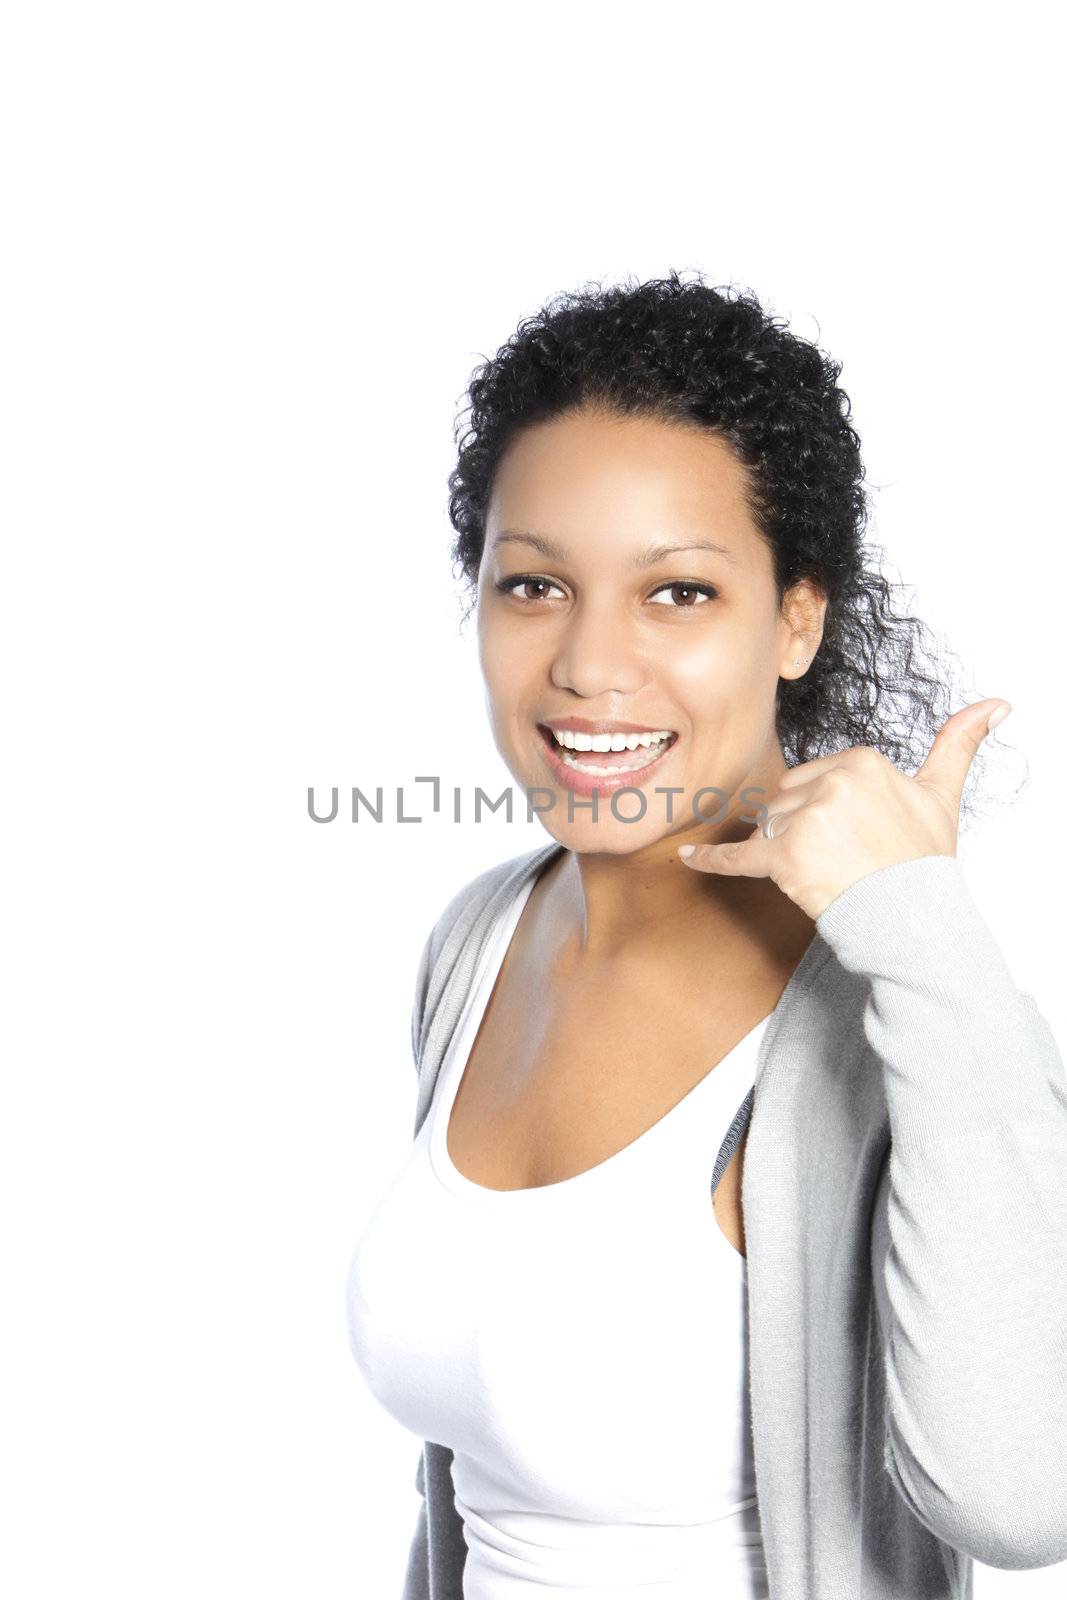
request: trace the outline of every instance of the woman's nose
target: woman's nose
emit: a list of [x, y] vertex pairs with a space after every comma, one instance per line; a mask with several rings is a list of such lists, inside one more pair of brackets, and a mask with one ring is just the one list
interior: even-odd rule
[[555, 687], [568, 688], [588, 699], [611, 693], [626, 695], [634, 694], [644, 683], [645, 671], [630, 631], [616, 614], [604, 608], [578, 607], [567, 620], [559, 637], [551, 671], [551, 681]]

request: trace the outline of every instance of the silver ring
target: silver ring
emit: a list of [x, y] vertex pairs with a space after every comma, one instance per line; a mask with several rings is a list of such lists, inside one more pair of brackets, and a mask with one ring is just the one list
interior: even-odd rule
[[761, 831], [764, 837], [769, 840], [773, 837], [774, 824], [782, 817], [783, 813], [774, 813], [767, 816], [761, 824]]

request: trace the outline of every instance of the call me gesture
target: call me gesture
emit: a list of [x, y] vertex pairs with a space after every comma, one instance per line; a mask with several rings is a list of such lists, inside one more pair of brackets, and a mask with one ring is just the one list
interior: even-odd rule
[[983, 739], [1011, 713], [1009, 702], [985, 699], [952, 714], [938, 732], [920, 769], [908, 776], [873, 746], [857, 746], [795, 766], [782, 776], [757, 830], [746, 840], [678, 847], [678, 855], [694, 870], [731, 876], [768, 877], [813, 920], [848, 887], [879, 868], [928, 855], [956, 855], [961, 798], [969, 770]]

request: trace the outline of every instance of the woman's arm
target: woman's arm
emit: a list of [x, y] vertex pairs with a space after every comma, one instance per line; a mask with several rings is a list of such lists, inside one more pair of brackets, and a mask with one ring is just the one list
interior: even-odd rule
[[890, 1127], [886, 1241], [872, 1253], [886, 1364], [886, 1470], [915, 1515], [938, 1536], [991, 1567], [1034, 1568], [1067, 1560], [1067, 1073], [1049, 1026], [1031, 996], [1016, 987], [997, 944], [970, 894], [957, 857], [933, 855], [885, 866], [851, 885], [819, 915], [816, 926], [843, 965], [871, 979], [864, 1029], [882, 1066]]

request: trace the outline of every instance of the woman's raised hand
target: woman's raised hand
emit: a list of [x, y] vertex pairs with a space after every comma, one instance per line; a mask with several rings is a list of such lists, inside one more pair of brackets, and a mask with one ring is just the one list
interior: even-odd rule
[[766, 817], [748, 840], [679, 847], [679, 855], [695, 870], [738, 876], [769, 877], [813, 920], [850, 885], [881, 867], [933, 854], [956, 855], [960, 806], [967, 774], [983, 739], [1013, 709], [1006, 701], [985, 699], [953, 713], [939, 730], [923, 764], [913, 776], [904, 773], [874, 747], [858, 746], [790, 768], [766, 801]]

